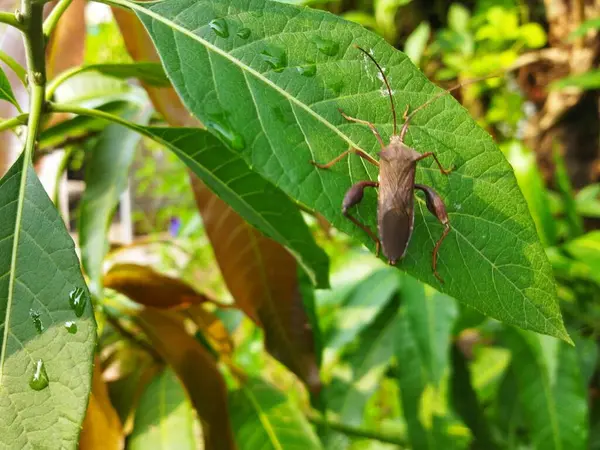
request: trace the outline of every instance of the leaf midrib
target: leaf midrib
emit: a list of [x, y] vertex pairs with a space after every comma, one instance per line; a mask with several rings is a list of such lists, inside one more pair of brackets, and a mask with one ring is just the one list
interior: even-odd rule
[[268, 436], [271, 443], [276, 450], [284, 450], [282, 444], [279, 440], [277, 435], [274, 429], [274, 427], [269, 418], [263, 411], [259, 403], [249, 387], [245, 386], [242, 388], [247, 397], [254, 408], [263, 427]]

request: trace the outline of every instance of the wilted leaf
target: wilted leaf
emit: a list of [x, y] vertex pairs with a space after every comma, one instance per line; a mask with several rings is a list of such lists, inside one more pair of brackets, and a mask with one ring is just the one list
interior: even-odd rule
[[[108, 248], [108, 231], [121, 194], [127, 188], [129, 177], [129, 171], [138, 144], [141, 138], [139, 134], [120, 125], [111, 124], [102, 132], [87, 161], [85, 178], [86, 188], [81, 198], [78, 227], [83, 267], [90, 278], [93, 295], [101, 295], [102, 289], [102, 267]], [[151, 111], [147, 109], [143, 111], [129, 109], [124, 115], [130, 119], [136, 114], [143, 124], [149, 119]]]
[[[354, 156], [326, 172], [310, 165], [310, 159], [325, 162], [353, 146], [374, 154], [378, 147], [367, 127], [345, 121], [337, 109], [375, 123], [386, 136], [391, 132], [391, 115], [374, 68], [352, 44], [364, 46], [383, 64], [394, 88], [398, 110], [421, 105], [439, 91], [402, 54], [365, 29], [328, 13], [262, 0], [250, 3], [239, 0], [220, 2], [189, 0], [171, 0], [143, 5], [124, 0], [113, 2], [134, 9], [145, 23], [159, 51], [168, 76], [190, 111], [241, 154], [250, 166], [297, 201], [323, 214], [331, 223], [373, 247], [367, 236], [339, 213], [344, 192], [357, 180], [376, 177], [375, 168], [367, 168], [364, 161]], [[416, 206], [415, 232], [402, 268], [490, 316], [506, 322], [568, 340], [558, 308], [552, 272], [511, 169], [490, 136], [476, 124], [453, 98], [445, 95], [415, 117], [407, 135], [407, 143], [422, 151], [435, 151], [444, 165], [457, 167], [449, 177], [442, 176], [432, 160], [417, 170], [417, 181], [434, 185], [447, 203], [453, 230], [442, 246], [439, 267], [446, 284], [440, 285], [432, 275], [430, 254], [442, 228], [428, 212], [420, 196]], [[375, 224], [375, 192], [370, 192], [358, 210], [357, 216], [373, 228]]]
[[247, 315], [265, 329], [265, 345], [268, 351], [292, 371], [315, 393], [321, 389], [312, 333], [303, 305], [298, 280], [296, 263], [293, 257], [276, 242], [264, 236], [238, 216], [228, 205], [199, 183], [193, 182], [194, 191], [207, 235], [210, 241], [226, 284], [236, 303]]
[[152, 342], [153, 346], [174, 370], [186, 389], [194, 406], [202, 422], [205, 449], [214, 450], [230, 450], [235, 449], [226, 398], [226, 386], [213, 358], [207, 352], [203, 346], [185, 332], [182, 321], [173, 315], [153, 308], [146, 308], [139, 316], [141, 326]]
[[196, 439], [194, 428], [195, 424], [194, 412], [185, 390], [171, 369], [167, 368], [157, 375], [146, 388], [144, 393], [140, 400], [136, 415], [134, 428], [127, 446], [132, 450], [165, 450], [169, 449], [186, 450], [192, 450], [197, 449], [199, 444]]
[[233, 342], [227, 329], [221, 320], [217, 316], [200, 305], [189, 307], [185, 312], [199, 328], [203, 335], [209, 342], [213, 349], [216, 350], [219, 356], [228, 359], [232, 357], [233, 351]]
[[73, 242], [66, 229], [63, 220], [52, 204], [29, 162], [21, 156], [0, 182], [0, 418], [0, 444], [9, 448], [41, 448], [53, 442], [69, 448], [75, 447], [87, 405], [91, 382], [92, 363], [96, 329], [89, 294], [81, 273]]
[[140, 304], [157, 308], [170, 308], [190, 304], [200, 304], [207, 300], [205, 296], [200, 294], [182, 280], [164, 275], [157, 272], [150, 267], [133, 264], [116, 264], [104, 275], [104, 285], [121, 293]]
[[232, 422], [235, 432], [236, 440], [240, 450], [279, 450], [288, 449], [317, 450], [322, 448], [310, 425], [302, 414], [290, 400], [282, 393], [266, 383], [255, 379], [249, 379], [238, 389], [230, 394], [229, 401]]
[[124, 435], [121, 423], [119, 417], [111, 404], [106, 385], [102, 377], [100, 362], [96, 359], [94, 367], [92, 382], [92, 391], [90, 397], [87, 411], [81, 432], [79, 443], [79, 450], [118, 450], [124, 448]]
[[577, 352], [573, 347], [552, 338], [514, 329], [508, 329], [505, 336], [509, 348], [512, 352], [512, 364], [518, 388], [517, 394], [532, 436], [533, 449], [587, 449], [588, 426], [588, 410], [586, 390], [579, 368]]

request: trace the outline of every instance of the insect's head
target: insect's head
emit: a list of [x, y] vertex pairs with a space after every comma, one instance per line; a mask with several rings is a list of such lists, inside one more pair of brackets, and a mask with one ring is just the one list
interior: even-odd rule
[[390, 100], [393, 118], [393, 136], [397, 135], [397, 123], [396, 112], [392, 94], [392, 91], [386, 76], [382, 68], [372, 55], [368, 52], [359, 46], [354, 44], [354, 47], [364, 53], [367, 57], [373, 61], [380, 73], [386, 86]]

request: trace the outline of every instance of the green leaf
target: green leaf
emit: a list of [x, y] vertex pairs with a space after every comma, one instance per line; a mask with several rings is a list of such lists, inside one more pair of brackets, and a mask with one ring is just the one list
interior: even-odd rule
[[270, 385], [260, 380], [250, 378], [240, 388], [230, 393], [229, 400], [229, 410], [237, 444], [240, 450], [281, 450], [294, 449], [312, 450], [323, 449], [310, 425], [302, 414], [290, 400], [282, 393]]
[[532, 48], [540, 48], [544, 46], [547, 41], [546, 34], [544, 30], [540, 24], [536, 23], [528, 23], [521, 26], [519, 30], [520, 39], [524, 42], [527, 47]]
[[400, 277], [394, 269], [385, 268], [374, 273], [365, 280], [359, 283], [337, 312], [333, 328], [328, 334], [326, 346], [329, 351], [339, 350], [347, 344], [355, 340], [359, 333], [367, 327], [376, 318], [379, 313], [390, 301], [400, 284]]
[[466, 358], [458, 346], [454, 345], [452, 349], [451, 400], [454, 409], [473, 432], [474, 440], [472, 444], [472, 448], [477, 449], [495, 449], [497, 447], [491, 436], [490, 429], [471, 381], [471, 376]]
[[588, 410], [586, 389], [579, 368], [577, 351], [571, 346], [552, 338], [509, 328], [506, 333], [506, 341], [513, 353], [512, 364], [518, 387], [517, 394], [532, 436], [533, 448], [540, 449], [586, 449], [588, 430]]
[[557, 144], [553, 142], [553, 158], [555, 165], [555, 174], [554, 174], [556, 186], [560, 194], [565, 208], [566, 220], [569, 230], [569, 237], [573, 238], [583, 234], [583, 223], [582, 218], [578, 215], [573, 188], [568, 174], [564, 158], [561, 154]]
[[342, 422], [349, 425], [361, 425], [363, 418], [363, 414], [366, 404], [380, 384], [381, 378], [391, 361], [394, 351], [395, 328], [399, 301], [397, 297], [391, 300], [380, 312], [374, 321], [354, 339], [353, 345], [346, 348], [334, 370], [332, 380], [327, 391], [329, 400], [327, 406], [338, 415]]
[[[346, 122], [337, 110], [374, 122], [385, 137], [391, 132], [390, 100], [381, 94], [382, 87], [373, 64], [351, 45], [360, 44], [383, 64], [394, 88], [397, 110], [414, 109], [440, 91], [401, 53], [367, 30], [328, 13], [263, 0], [215, 2], [208, 0], [170, 0], [143, 5], [124, 0], [113, 2], [133, 9], [144, 23], [154, 41], [171, 82], [191, 112], [236, 150], [251, 167], [299, 202], [323, 214], [335, 226], [375, 248], [368, 236], [340, 214], [340, 208], [345, 191], [357, 180], [376, 179], [376, 170], [354, 155], [330, 170], [319, 170], [308, 161], [327, 162], [353, 145], [375, 155], [379, 146], [366, 126]], [[417, 171], [417, 180], [434, 186], [446, 203], [453, 229], [441, 248], [439, 270], [446, 283], [441, 286], [431, 272], [431, 252], [443, 228], [428, 211], [421, 196], [416, 203], [415, 233], [401, 268], [492, 317], [516, 325], [569, 340], [561, 320], [552, 272], [510, 167], [490, 137], [451, 96], [441, 97], [414, 117], [405, 141], [421, 152], [435, 151], [445, 166], [455, 165], [455, 171], [447, 177], [440, 174], [433, 161], [422, 162]], [[355, 214], [363, 222], [375, 229], [376, 192], [369, 192]]]
[[[141, 138], [139, 134], [120, 125], [112, 124], [106, 127], [92, 151], [87, 162], [85, 178], [86, 188], [81, 199], [79, 214], [79, 237], [83, 267], [90, 278], [90, 285], [93, 295], [101, 295], [102, 289], [102, 275], [104, 258], [108, 250], [108, 231], [121, 194], [127, 187], [129, 172], [137, 146]], [[138, 119], [145, 123], [149, 119], [151, 110], [147, 109], [143, 112], [130, 108], [124, 115], [131, 118], [138, 112]]]
[[91, 386], [92, 360], [96, 337], [96, 328], [89, 294], [81, 273], [73, 242], [60, 216], [52, 204], [29, 162], [25, 163], [22, 155], [0, 181], [0, 418], [0, 446], [8, 448], [45, 448], [52, 442], [67, 448], [75, 448], [87, 405]]
[[456, 422], [448, 413], [445, 395], [446, 381], [449, 369], [449, 356], [452, 328], [457, 316], [457, 307], [452, 299], [440, 293], [426, 295], [424, 286], [416, 280], [406, 277], [402, 285], [401, 294], [403, 305], [396, 329], [396, 358], [398, 362], [398, 380], [400, 388], [400, 397], [411, 444], [413, 449], [464, 448], [467, 444], [465, 437], [461, 440], [449, 435], [448, 430]]
[[216, 194], [248, 222], [269, 237], [285, 246], [296, 259], [316, 286], [323, 288], [328, 287], [328, 257], [316, 244], [298, 209], [286, 195], [262, 177], [249, 168], [245, 162], [218, 139], [206, 131], [195, 128], [170, 128], [150, 127], [145, 129], [149, 136], [162, 143], [179, 156], [184, 163]]
[[169, 86], [169, 81], [165, 74], [161, 63], [145, 62], [136, 62], [134, 63], [108, 64], [92, 64], [84, 66], [78, 69], [80, 73], [87, 71], [97, 72], [107, 76], [121, 79], [136, 78], [153, 86], [162, 87]]
[[5, 100], [11, 103], [16, 107], [19, 112], [22, 112], [17, 100], [13, 92], [12, 88], [8, 79], [2, 68], [0, 66], [0, 100]]
[[135, 417], [134, 427], [128, 442], [128, 448], [132, 450], [187, 449], [197, 449], [199, 444], [196, 439], [194, 428], [199, 428], [199, 424], [195, 424], [194, 412], [185, 390], [173, 371], [168, 368], [157, 374], [146, 388], [140, 399]]
[[585, 90], [591, 90], [600, 88], [600, 69], [594, 69], [587, 72], [580, 74], [569, 76], [551, 83], [550, 88], [553, 89], [561, 89], [569, 87], [573, 87]]
[[520, 188], [527, 202], [529, 209], [534, 221], [542, 244], [546, 247], [556, 244], [557, 238], [556, 221], [552, 214], [544, 182], [536, 161], [535, 153], [527, 148], [518, 141], [512, 141], [502, 147], [508, 160], [512, 166]]
[[470, 13], [468, 9], [462, 5], [458, 3], [452, 3], [449, 9], [448, 14], [448, 24], [450, 29], [458, 33], [468, 33], [468, 27], [470, 19]]
[[592, 231], [580, 237], [570, 241], [564, 245], [565, 250], [577, 260], [587, 265], [592, 269], [594, 273], [600, 273], [600, 231]]
[[407, 38], [405, 43], [404, 50], [405, 53], [417, 67], [418, 66], [422, 57], [431, 34], [431, 29], [428, 22], [422, 22]]

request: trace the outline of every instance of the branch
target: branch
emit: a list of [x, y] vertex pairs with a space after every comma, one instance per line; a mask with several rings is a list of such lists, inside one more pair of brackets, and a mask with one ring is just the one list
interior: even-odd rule
[[54, 30], [59, 20], [62, 15], [70, 5], [73, 0], [60, 0], [56, 6], [52, 10], [50, 14], [46, 20], [43, 25], [43, 33], [47, 43], [50, 36]]
[[21, 114], [21, 115], [2, 121], [0, 121], [0, 132], [14, 128], [20, 125], [22, 125], [26, 124], [29, 116], [28, 114]]
[[22, 22], [17, 19], [17, 15], [12, 13], [4, 12], [0, 12], [0, 23], [4, 23], [17, 29], [23, 31], [24, 27]]

